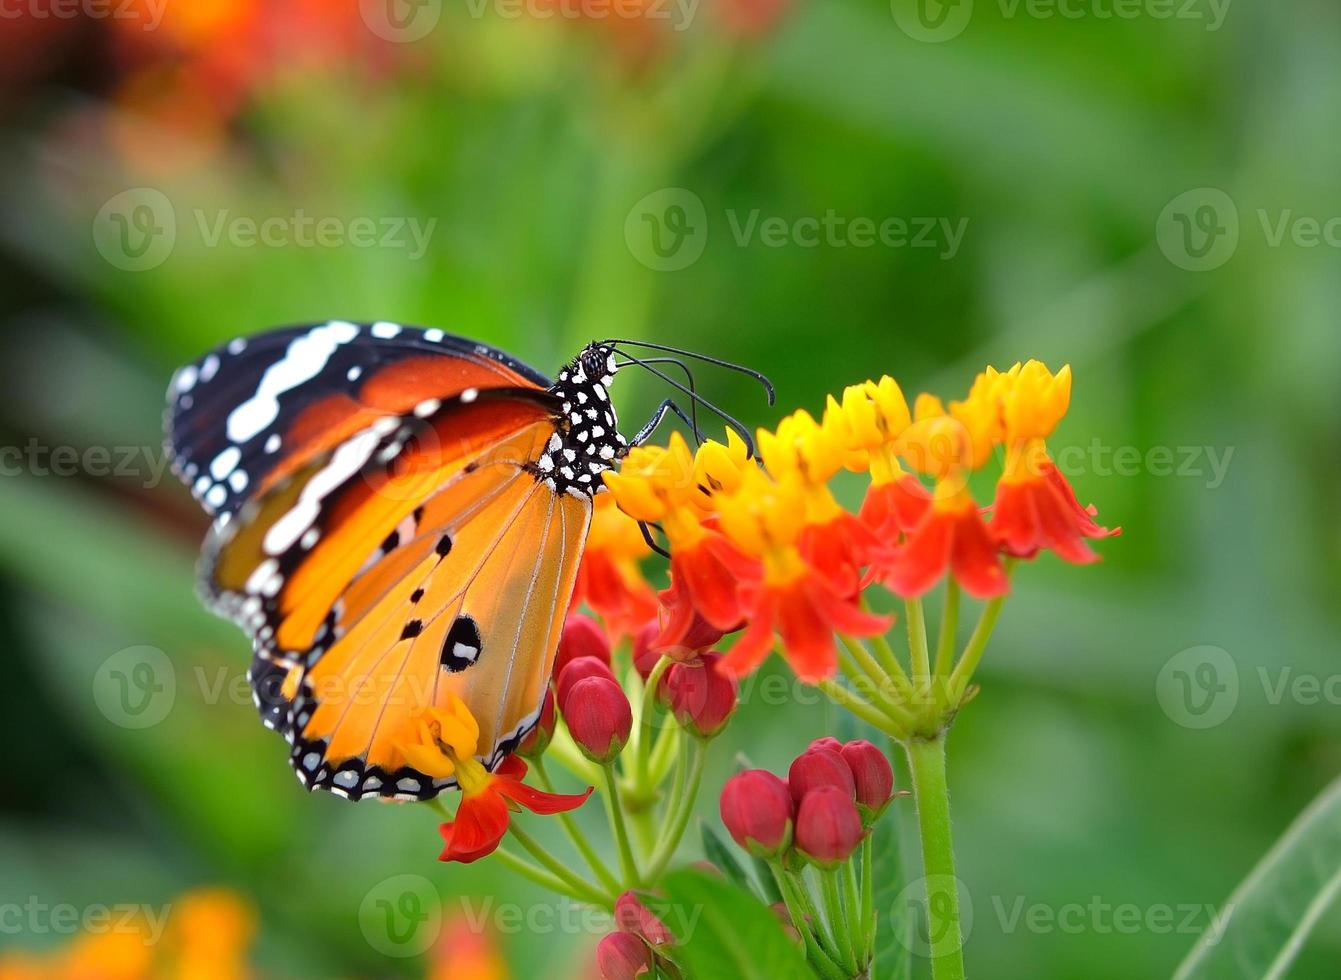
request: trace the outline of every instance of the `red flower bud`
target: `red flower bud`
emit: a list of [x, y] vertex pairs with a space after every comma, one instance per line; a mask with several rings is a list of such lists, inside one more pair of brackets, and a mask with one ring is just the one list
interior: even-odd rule
[[852, 772], [840, 753], [828, 748], [811, 748], [794, 760], [789, 770], [788, 781], [792, 797], [798, 804], [812, 790], [825, 786], [837, 788], [845, 792], [850, 800], [855, 800], [856, 790]]
[[794, 806], [786, 783], [770, 772], [756, 769], [740, 772], [726, 781], [719, 800], [719, 812], [723, 823], [736, 843], [751, 854], [762, 857], [776, 857], [790, 844]]
[[604, 980], [631, 980], [651, 970], [651, 953], [641, 939], [629, 932], [615, 932], [604, 937], [598, 945], [596, 954], [598, 968]]
[[555, 678], [561, 676], [563, 669], [574, 660], [583, 657], [594, 657], [609, 666], [611, 662], [611, 651], [609, 641], [600, 625], [591, 617], [578, 613], [570, 613], [566, 618], [560, 640], [552, 673]]
[[517, 754], [524, 758], [535, 759], [543, 755], [551, 741], [556, 725], [556, 717], [554, 693], [552, 688], [547, 688], [539, 719], [535, 727], [525, 738], [517, 749]]
[[661, 657], [661, 652], [652, 647], [652, 642], [661, 630], [657, 621], [653, 619], [640, 628], [634, 635], [633, 639], [632, 656], [634, 666], [644, 681], [648, 679], [652, 670]]
[[617, 683], [615, 676], [608, 665], [595, 657], [580, 657], [568, 663], [557, 677], [555, 688], [560, 710], [566, 712], [565, 704], [569, 690], [577, 681], [595, 676], [605, 678]]
[[864, 740], [854, 740], [843, 745], [840, 754], [851, 770], [856, 788], [856, 801], [864, 817], [871, 818], [879, 814], [893, 797], [894, 775], [888, 759], [874, 744]]
[[831, 736], [823, 736], [811, 742], [808, 747], [807, 751], [818, 749], [827, 749], [841, 753], [843, 744], [835, 738]]
[[805, 857], [821, 867], [831, 867], [846, 860], [861, 842], [864, 832], [859, 813], [850, 795], [840, 788], [831, 785], [818, 787], [806, 793], [798, 806], [795, 833], [796, 848]]
[[704, 654], [694, 663], [670, 665], [663, 678], [664, 696], [679, 723], [701, 739], [714, 737], [724, 729], [737, 705], [737, 687], [735, 679], [723, 673], [719, 668], [721, 656], [717, 654]]
[[619, 930], [639, 936], [653, 945], [665, 945], [673, 943], [674, 937], [659, 917], [652, 912], [630, 891], [625, 891], [616, 901], [614, 908], [614, 920]]
[[631, 707], [623, 690], [610, 678], [599, 676], [589, 676], [572, 683], [560, 697], [562, 711], [570, 733], [583, 753], [600, 764], [606, 764], [619, 755], [628, 739], [632, 725]]

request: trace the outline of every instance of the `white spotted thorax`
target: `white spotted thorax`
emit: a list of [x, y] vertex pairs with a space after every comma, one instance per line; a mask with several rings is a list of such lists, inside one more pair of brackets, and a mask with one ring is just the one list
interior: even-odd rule
[[616, 413], [607, 392], [617, 370], [616, 358], [611, 347], [592, 343], [560, 372], [548, 391], [562, 400], [560, 426], [535, 464], [534, 471], [537, 477], [556, 493], [568, 493], [578, 497], [591, 497], [605, 489], [601, 476], [629, 451], [627, 442], [618, 430]]

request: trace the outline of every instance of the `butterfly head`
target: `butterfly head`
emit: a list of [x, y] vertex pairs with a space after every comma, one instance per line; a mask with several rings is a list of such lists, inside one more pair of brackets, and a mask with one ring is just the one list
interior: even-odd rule
[[589, 497], [605, 488], [600, 476], [627, 453], [627, 442], [618, 430], [618, 420], [607, 390], [618, 370], [614, 350], [608, 344], [592, 343], [560, 371], [549, 391], [560, 400], [561, 415], [557, 420], [556, 430], [536, 464], [536, 476], [557, 492]]

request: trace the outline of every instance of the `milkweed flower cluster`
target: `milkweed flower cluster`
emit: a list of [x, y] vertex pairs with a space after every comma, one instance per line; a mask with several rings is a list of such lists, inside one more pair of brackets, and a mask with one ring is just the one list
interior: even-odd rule
[[[993, 599], [1008, 593], [1007, 559], [1029, 559], [1048, 549], [1069, 562], [1089, 562], [1097, 557], [1087, 541], [1117, 533], [1097, 524], [1093, 508], [1084, 508], [1047, 453], [1046, 441], [1068, 409], [1071, 381], [1069, 366], [1055, 373], [1036, 360], [1001, 371], [989, 367], [978, 376], [964, 399], [946, 404], [931, 394], [918, 395], [911, 407], [897, 382], [888, 377], [851, 386], [829, 401], [819, 420], [800, 409], [758, 435], [759, 466], [733, 432], [725, 443], [707, 441], [694, 453], [677, 434], [664, 447], [637, 447], [606, 483], [624, 514], [662, 529], [669, 545], [671, 585], [661, 596], [665, 624], [653, 647], [673, 647], [698, 620], [724, 632], [748, 624], [726, 657], [725, 669], [738, 676], [754, 669], [776, 644], [804, 681], [833, 677], [838, 665], [836, 636], [869, 637], [884, 632], [892, 620], [866, 612], [860, 600], [865, 587], [875, 581], [904, 599], [918, 599], [946, 577], [976, 599]], [[868, 475], [869, 483], [859, 511], [849, 513], [837, 501], [830, 484], [843, 469]], [[994, 498], [985, 509], [973, 496], [969, 478], [1004, 455]]]

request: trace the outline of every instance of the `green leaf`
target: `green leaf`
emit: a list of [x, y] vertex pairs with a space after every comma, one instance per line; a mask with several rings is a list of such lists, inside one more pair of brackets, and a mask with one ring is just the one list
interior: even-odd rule
[[727, 878], [743, 888], [757, 895], [757, 890], [753, 886], [750, 877], [712, 826], [705, 821], [700, 821], [701, 832], [705, 854], [708, 860], [725, 874]]
[[742, 980], [776, 980], [780, 978], [809, 978], [813, 976], [799, 947], [789, 939], [775, 915], [754, 896], [726, 880], [687, 868], [667, 876], [664, 885], [668, 907], [662, 917], [677, 939], [677, 962], [683, 965], [689, 978], [733, 977]]
[[900, 901], [900, 896], [907, 883], [903, 855], [898, 807], [900, 802], [896, 800], [892, 807], [883, 814], [873, 828], [873, 903], [877, 921], [874, 947], [875, 975], [883, 980], [908, 980], [912, 974], [912, 952], [911, 930], [914, 924], [907, 901]]
[[1341, 889], [1341, 779], [1336, 780], [1306, 808], [1234, 892], [1178, 968], [1173, 980], [1232, 980], [1237, 977], [1269, 980], [1284, 977], [1305, 939]]

